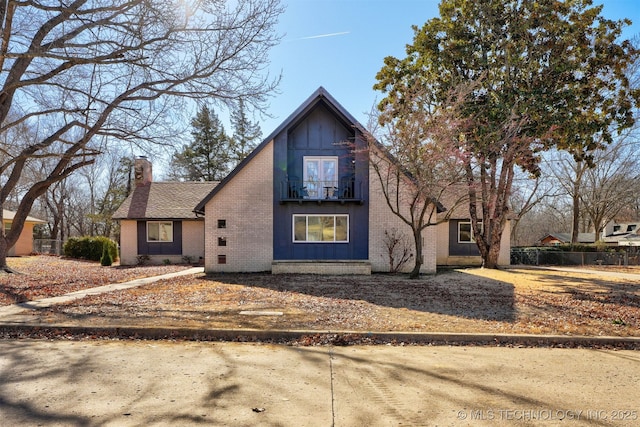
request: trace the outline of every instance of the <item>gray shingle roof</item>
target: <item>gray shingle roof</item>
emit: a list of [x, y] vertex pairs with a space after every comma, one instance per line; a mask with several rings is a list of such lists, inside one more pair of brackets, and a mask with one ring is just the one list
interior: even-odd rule
[[199, 202], [211, 192], [219, 182], [152, 182], [143, 186], [137, 186], [113, 215], [113, 219], [183, 219], [196, 218], [193, 210]]

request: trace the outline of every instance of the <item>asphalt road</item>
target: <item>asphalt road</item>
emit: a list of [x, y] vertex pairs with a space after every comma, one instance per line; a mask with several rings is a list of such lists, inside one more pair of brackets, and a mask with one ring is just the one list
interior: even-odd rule
[[0, 426], [187, 426], [191, 425], [236, 426], [506, 426], [534, 425], [539, 426], [640, 426], [640, 352], [573, 349], [427, 346], [295, 347], [261, 344], [153, 341], [76, 341], [0, 340]]

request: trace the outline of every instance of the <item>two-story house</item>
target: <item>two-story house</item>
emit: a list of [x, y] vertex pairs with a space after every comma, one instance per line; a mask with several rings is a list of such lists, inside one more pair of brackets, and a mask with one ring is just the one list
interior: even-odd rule
[[[196, 204], [189, 207], [193, 213], [189, 219], [204, 218], [204, 263], [206, 272], [247, 272], [270, 271], [276, 273], [367, 274], [378, 271], [389, 271], [389, 249], [385, 239], [389, 231], [398, 230], [411, 236], [411, 229], [390, 210], [384, 197], [380, 181], [372, 168], [371, 157], [375, 146], [369, 146], [358, 122], [321, 86], [224, 179]], [[440, 242], [448, 250], [460, 247], [459, 236], [449, 232], [450, 223], [425, 228], [422, 234], [423, 260], [421, 273], [434, 273], [440, 258], [446, 263], [454, 259], [457, 264], [478, 263], [477, 249], [470, 248], [468, 257], [450, 257], [448, 253], [437, 253], [438, 238], [455, 239], [454, 243]], [[144, 215], [136, 218], [138, 247], [144, 247]], [[507, 250], [504, 263], [508, 263], [508, 231], [505, 238]], [[403, 267], [405, 272], [414, 266], [412, 260]], [[473, 240], [461, 243], [476, 247]], [[126, 212], [120, 212], [120, 218], [126, 220]], [[147, 207], [154, 202], [145, 197]]]

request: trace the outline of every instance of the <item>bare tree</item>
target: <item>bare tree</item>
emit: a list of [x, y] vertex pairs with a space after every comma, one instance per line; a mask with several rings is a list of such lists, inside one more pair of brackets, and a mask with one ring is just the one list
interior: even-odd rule
[[610, 146], [606, 150], [595, 153], [594, 160], [594, 167], [586, 170], [584, 178], [584, 187], [579, 196], [581, 204], [591, 221], [597, 238], [600, 237], [607, 222], [615, 218], [620, 211], [633, 204], [640, 187], [640, 162], [637, 157], [637, 141], [632, 141], [628, 143], [623, 139]]
[[590, 163], [584, 157], [584, 155], [577, 156], [566, 152], [557, 151], [548, 156], [544, 163], [547, 170], [551, 172], [556, 179], [558, 185], [561, 189], [571, 200], [571, 243], [574, 244], [578, 243], [578, 235], [581, 231], [581, 220], [583, 216], [581, 212], [580, 196], [583, 190], [583, 180]]
[[114, 149], [99, 157], [94, 164], [80, 171], [78, 175], [82, 178], [79, 182], [88, 203], [86, 207], [87, 211], [79, 210], [79, 214], [83, 216], [82, 223], [86, 219], [88, 223], [88, 231], [83, 235], [113, 237], [113, 232], [117, 231], [111, 216], [126, 198], [128, 185], [130, 180], [130, 172], [133, 165], [133, 160], [119, 149]]
[[546, 225], [546, 231], [534, 226], [537, 219], [549, 204], [549, 200], [557, 200], [558, 192], [554, 180], [542, 175], [532, 179], [529, 175], [521, 171], [516, 171], [516, 175], [509, 200], [509, 204], [513, 214], [511, 224], [511, 242], [512, 246], [529, 246], [535, 244], [544, 232], [549, 232], [548, 228], [549, 224]]
[[[431, 103], [429, 91], [425, 88], [416, 90], [411, 94], [412, 100], [406, 103], [406, 109], [399, 114], [396, 108], [393, 112], [382, 109], [378, 114], [372, 114], [372, 120], [369, 126], [377, 137], [370, 133], [365, 132], [369, 140], [369, 156], [372, 167], [381, 186], [384, 198], [391, 211], [406, 224], [410, 227], [415, 251], [414, 266], [410, 274], [411, 279], [419, 277], [421, 267], [423, 263], [422, 233], [428, 227], [436, 225], [449, 219], [449, 215], [454, 212], [455, 208], [466, 200], [466, 187], [460, 187], [464, 180], [463, 163], [452, 148], [451, 141], [459, 137], [464, 125], [458, 118], [456, 109], [468, 89], [460, 87], [457, 93], [453, 93], [448, 103], [437, 107]], [[438, 216], [438, 212], [442, 210], [446, 198], [448, 212], [444, 216]], [[412, 107], [416, 104], [433, 107], [418, 109]], [[375, 122], [380, 123], [380, 127], [375, 126]]]
[[278, 82], [262, 72], [268, 61], [267, 52], [279, 39], [274, 30], [279, 16], [283, 10], [278, 0], [211, 1], [135, 0], [116, 2], [101, 0], [72, 0], [68, 2], [30, 2], [7, 0], [0, 3], [0, 19], [2, 23], [0, 38], [0, 136], [25, 123], [35, 130], [35, 138], [28, 143], [6, 144], [2, 148], [0, 207], [4, 205], [31, 161], [49, 157], [54, 160], [45, 178], [33, 183], [22, 193], [11, 231], [5, 235], [0, 231], [0, 268], [5, 268], [8, 249], [16, 242], [34, 201], [52, 185], [93, 162], [99, 154], [110, 148], [101, 144], [106, 138], [139, 145], [161, 141], [185, 99], [205, 99], [209, 102], [232, 102], [240, 98], [251, 102], [260, 110]]

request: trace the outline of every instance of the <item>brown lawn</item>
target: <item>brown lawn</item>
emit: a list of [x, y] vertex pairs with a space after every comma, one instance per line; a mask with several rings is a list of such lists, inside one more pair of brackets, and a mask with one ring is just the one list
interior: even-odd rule
[[[610, 277], [603, 273], [593, 274], [530, 269], [511, 269], [504, 271], [476, 269], [465, 269], [445, 272], [415, 280], [393, 275], [351, 276], [274, 275], [268, 274], [235, 274], [190, 276], [161, 281], [133, 289], [92, 296], [29, 314], [44, 323], [53, 324], [104, 326], [140, 326], [214, 328], [244, 328], [290, 330], [380, 332], [392, 331], [551, 334], [611, 336], [640, 336], [640, 269], [637, 278], [629, 279]], [[78, 268], [76, 276], [90, 273], [97, 284], [100, 273], [111, 279], [124, 271], [116, 268], [88, 267], [82, 262], [53, 259], [49, 269], [59, 269], [56, 262], [65, 262], [65, 269]], [[43, 263], [40, 269], [28, 271], [29, 283], [44, 283], [54, 276]], [[164, 267], [140, 267], [136, 274], [162, 273]], [[56, 286], [60, 287], [62, 279], [58, 277]], [[7, 292], [3, 275], [3, 292]]]

